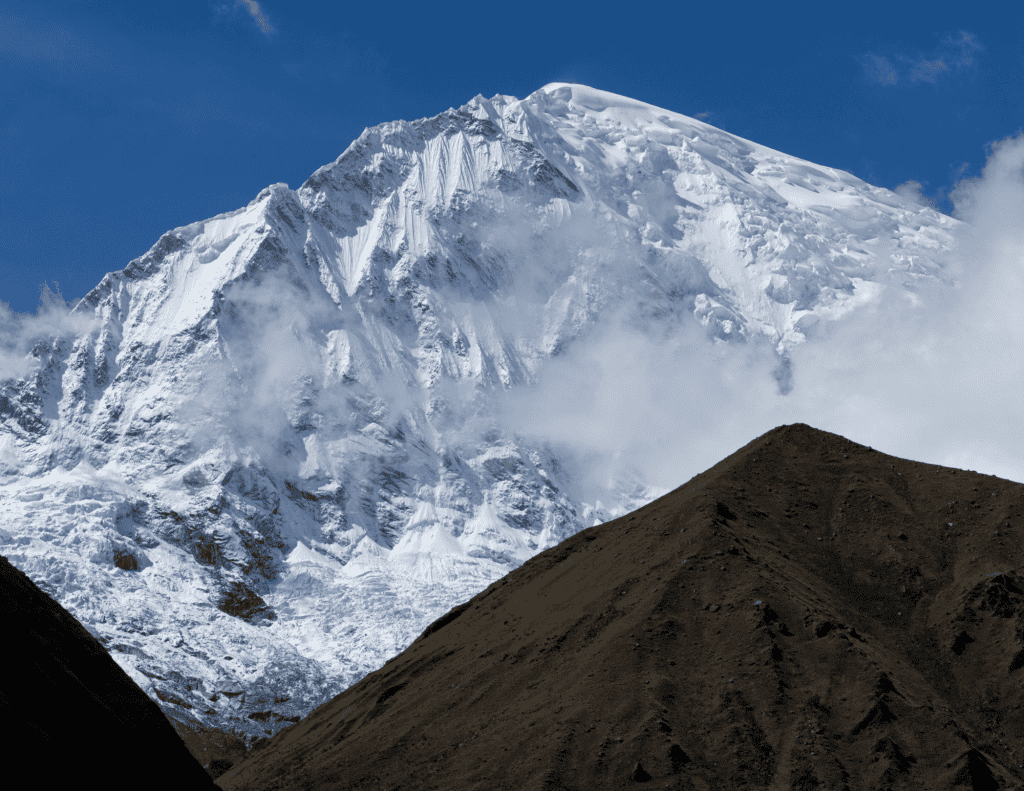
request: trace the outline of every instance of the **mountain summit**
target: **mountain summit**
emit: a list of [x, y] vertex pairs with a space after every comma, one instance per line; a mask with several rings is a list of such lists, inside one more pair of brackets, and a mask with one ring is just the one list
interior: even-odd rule
[[522, 100], [500, 95], [413, 122], [397, 121], [367, 129], [336, 161], [316, 171], [298, 190], [272, 184], [244, 208], [167, 232], [145, 255], [105, 277], [49, 335], [36, 339], [22, 369], [0, 372], [0, 547], [14, 563], [88, 628], [124, 670], [184, 729], [240, 733], [247, 741], [274, 734], [405, 649], [434, 619], [541, 552], [590, 527], [634, 510], [660, 493], [625, 463], [595, 472], [584, 440], [553, 437], [530, 393], [581, 344], [629, 333], [640, 345], [696, 336], [709, 347], [767, 344], [776, 358], [779, 390], [787, 389], [787, 350], [875, 298], [881, 289], [947, 280], [942, 261], [956, 221], [837, 170], [796, 159], [675, 113], [585, 86], [554, 82]]
[[1024, 583], [1020, 566], [1022, 485], [990, 476], [900, 459], [799, 423], [769, 431], [670, 493], [628, 515], [582, 531], [534, 558], [430, 625], [404, 652], [261, 747], [217, 781], [225, 791], [291, 789], [623, 789], [637, 782], [676, 789], [826, 789], [865, 791], [881, 788], [1012, 789], [1024, 782], [1024, 733], [1020, 726]]

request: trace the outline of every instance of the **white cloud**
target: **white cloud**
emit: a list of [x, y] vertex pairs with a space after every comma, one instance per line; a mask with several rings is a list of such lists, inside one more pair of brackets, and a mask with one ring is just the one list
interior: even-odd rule
[[533, 393], [507, 401], [503, 415], [511, 428], [586, 449], [603, 463], [592, 471], [597, 480], [610, 474], [612, 466], [635, 467], [659, 487], [674, 488], [761, 434], [781, 424], [802, 422], [901, 457], [964, 468], [1023, 482], [1024, 411], [1020, 404], [1024, 375], [1020, 354], [1024, 341], [1024, 135], [996, 143], [980, 178], [962, 182], [952, 195], [956, 217], [965, 221], [947, 258], [947, 270], [959, 286], [919, 286], [911, 297], [891, 288], [883, 292], [879, 302], [836, 324], [819, 323], [818, 335], [791, 352], [793, 387], [789, 395], [779, 395], [773, 376], [779, 361], [766, 341], [711, 349], [698, 328], [660, 344], [629, 329], [625, 321], [608, 321], [596, 336], [578, 343], [548, 367]]
[[935, 202], [922, 195], [922, 184], [915, 180], [910, 180], [895, 187], [893, 191], [898, 195], [914, 202], [919, 205], [935, 208]]
[[12, 311], [7, 303], [0, 301], [0, 384], [6, 380], [22, 378], [31, 373], [40, 363], [32, 355], [32, 351], [40, 341], [49, 341], [63, 337], [72, 337], [89, 333], [95, 325], [95, 317], [71, 313], [71, 307], [63, 298], [59, 291], [54, 292], [48, 285], [42, 285], [39, 305], [35, 314], [23, 314]]
[[951, 196], [957, 218], [965, 221], [948, 264], [960, 284], [954, 291], [940, 286], [919, 290], [919, 306], [902, 306], [896, 294], [890, 293], [877, 309], [866, 311], [835, 328], [834, 336], [821, 343], [807, 343], [794, 352], [795, 381], [793, 414], [807, 415], [807, 422], [898, 455], [982, 471], [1020, 481], [1024, 479], [1024, 465], [1018, 451], [1024, 435], [1024, 418], [1019, 399], [1024, 376], [1017, 349], [1024, 348], [1024, 317], [1020, 306], [1024, 300], [1024, 136], [996, 143], [980, 178], [961, 183]]

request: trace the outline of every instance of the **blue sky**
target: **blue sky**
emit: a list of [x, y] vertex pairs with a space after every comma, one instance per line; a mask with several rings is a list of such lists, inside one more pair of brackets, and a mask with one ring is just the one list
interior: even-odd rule
[[593, 4], [521, 3], [322, 3], [270, 0], [187, 0], [169, 3], [3, 1], [0, 13], [0, 297], [18, 312], [35, 311], [42, 282], [55, 283], [67, 300], [83, 296], [104, 275], [144, 253], [164, 231], [246, 205], [264, 186], [281, 180], [296, 188], [318, 167], [336, 158], [365, 127], [391, 120], [429, 117], [480, 94], [525, 96], [548, 82], [570, 80], [628, 96], [707, 121], [733, 133], [891, 189], [914, 180], [941, 211], [951, 212], [948, 193], [960, 179], [978, 176], [986, 160], [986, 145], [1016, 133], [1024, 123], [1024, 11], [993, 13], [984, 4], [858, 3], [823, 12], [824, 5], [691, 3], [618, 5], [604, 12]]

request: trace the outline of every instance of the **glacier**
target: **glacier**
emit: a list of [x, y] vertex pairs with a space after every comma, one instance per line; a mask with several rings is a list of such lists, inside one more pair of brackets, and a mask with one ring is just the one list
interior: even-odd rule
[[846, 173], [788, 156], [680, 114], [579, 84], [550, 83], [524, 99], [479, 96], [432, 118], [369, 127], [336, 161], [317, 170], [298, 190], [271, 184], [244, 208], [171, 230], [146, 253], [100, 283], [0, 369], [0, 552], [81, 621], [167, 715], [254, 739], [275, 733], [403, 651], [432, 621], [538, 553], [584, 528], [623, 515], [663, 493], [627, 464], [590, 476], [586, 446], [545, 434], [541, 403], [518, 399], [584, 340], [623, 328], [654, 341], [694, 335], [711, 349], [767, 344], [778, 361], [777, 386], [786, 393], [788, 350], [873, 301], [884, 287], [909, 289], [919, 282], [952, 283], [944, 255], [954, 244], [955, 220]]

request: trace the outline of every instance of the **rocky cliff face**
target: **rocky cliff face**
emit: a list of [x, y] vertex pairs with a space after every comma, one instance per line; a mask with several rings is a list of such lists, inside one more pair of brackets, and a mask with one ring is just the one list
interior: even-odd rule
[[126, 672], [171, 715], [254, 738], [274, 733], [402, 651], [438, 616], [532, 557], [582, 529], [630, 511], [659, 494], [627, 466], [599, 478], [589, 474], [583, 449], [531, 429], [532, 401], [515, 401], [581, 341], [621, 327], [654, 343], [702, 328], [708, 345], [771, 344], [778, 359], [778, 388], [787, 390], [786, 354], [822, 321], [835, 321], [875, 297], [882, 285], [946, 279], [941, 260], [956, 221], [844, 173], [786, 156], [678, 114], [579, 85], [551, 84], [525, 98], [482, 97], [430, 119], [374, 126], [297, 190], [275, 183], [243, 209], [169, 231], [147, 254], [105, 277], [51, 334], [37, 339], [25, 368], [0, 375], [0, 539], [5, 554], [92, 631]]

